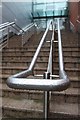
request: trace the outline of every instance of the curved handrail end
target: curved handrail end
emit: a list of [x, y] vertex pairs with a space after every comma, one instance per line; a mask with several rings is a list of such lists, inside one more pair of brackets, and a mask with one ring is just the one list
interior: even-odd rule
[[60, 91], [64, 90], [68, 88], [70, 84], [70, 82], [68, 78], [66, 79], [59, 79], [55, 80], [45, 79], [40, 80], [42, 79], [34, 79], [36, 78], [32, 79], [22, 78], [9, 77], [7, 81], [7, 85], [11, 88], [17, 89], [32, 90], [48, 91]]

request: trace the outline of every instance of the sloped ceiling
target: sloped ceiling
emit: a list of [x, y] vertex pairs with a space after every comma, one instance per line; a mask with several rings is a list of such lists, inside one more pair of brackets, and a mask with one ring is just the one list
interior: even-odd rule
[[6, 2], [2, 2], [2, 23], [7, 22], [12, 22], [13, 21], [17, 23], [15, 24], [17, 24], [21, 27], [23, 28], [24, 27], [31, 23], [32, 19], [31, 13], [32, 11], [32, 4], [31, 0], [29, 1], [31, 2], [26, 1], [28, 2], [24, 2], [25, 1], [23, 0], [23, 2]]

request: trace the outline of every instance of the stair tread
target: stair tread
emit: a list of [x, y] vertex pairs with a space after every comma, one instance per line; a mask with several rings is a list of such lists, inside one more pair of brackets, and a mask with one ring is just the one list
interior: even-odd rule
[[[32, 48], [32, 49], [31, 51], [29, 47], [29, 50], [27, 47], [26, 49], [22, 48], [24, 49], [19, 50], [21, 49], [10, 49], [2, 51], [2, 54], [4, 54], [4, 52], [9, 53], [13, 53], [18, 54], [18, 51], [20, 53], [31, 52], [35, 52], [37, 48]], [[72, 52], [75, 52], [79, 54], [79, 49], [78, 48], [74, 49], [75, 48], [71, 49], [67, 48], [69, 49], [63, 48], [63, 53], [68, 52], [69, 53], [70, 52], [74, 53]], [[51, 47], [45, 47], [43, 48], [42, 49], [40, 52], [49, 52], [51, 50], [49, 48]], [[58, 50], [56, 49], [53, 50], [56, 52], [58, 52]]]
[[[71, 76], [68, 78], [72, 81], [80, 81], [80, 79], [77, 75], [76, 77]], [[7, 78], [11, 75], [8, 74], [0, 74], [0, 78]]]
[[26, 65], [25, 67], [21, 66], [3, 66], [1, 67], [0, 65], [0, 70], [1, 68], [4, 69], [27, 69]]
[[[38, 46], [39, 45], [30, 46], [30, 45], [26, 47], [17, 48], [13, 47], [15, 48], [4, 48], [2, 51], [2, 52], [6, 51], [6, 52], [10, 51], [8, 52], [13, 51], [24, 51], [28, 50], [32, 51], [30, 49], [36, 50]], [[42, 51], [45, 47], [50, 48], [50, 45], [44, 45], [43, 47], [42, 45]]]
[[[3, 63], [25, 63], [29, 62], [30, 64], [31, 61], [27, 59], [26, 61], [22, 60], [24, 61], [20, 60], [22, 61], [9, 60], [2, 60]], [[69, 60], [64, 60], [64, 63], [74, 63], [72, 64], [76, 63], [79, 64], [78, 61], [78, 60], [73, 61]], [[47, 63], [49, 61], [47, 60], [42, 59], [44, 60], [42, 60], [38, 59], [37, 62], [43, 63], [43, 62]], [[58, 61], [57, 61], [52, 62], [58, 64]], [[45, 57], [46, 57], [46, 56], [45, 55]]]
[[[72, 71], [80, 71], [80, 68], [65, 68], [65, 70]], [[54, 68], [54, 70], [58, 70], [58, 68]]]
[[[19, 69], [24, 70], [26, 69], [27, 71], [28, 67], [20, 66], [3, 66], [1, 67], [0, 65], [0, 69], [16, 69], [14, 70], [18, 69], [21, 70]], [[46, 68], [39, 67], [35, 67], [34, 70], [38, 69], [41, 70], [46, 70]]]
[[59, 94], [66, 95], [73, 95], [71, 96], [76, 95], [80, 95], [79, 90], [80, 92], [80, 88], [69, 88], [65, 90], [66, 91], [56, 92], [53, 91], [52, 93], [55, 94], [61, 95]]
[[[25, 67], [23, 66], [0, 66], [0, 68], [7, 69], [11, 69], [9, 68], [14, 69], [25, 69], [26, 68], [27, 69], [25, 65]], [[72, 70], [76, 71], [76, 70], [80, 71], [80, 68], [65, 68], [65, 70], [71, 70], [74, 71]], [[46, 69], [44, 68], [38, 67], [40, 68], [38, 69]], [[54, 70], [58, 70], [58, 68], [54, 68]], [[38, 68], [37, 66], [36, 68]]]
[[44, 93], [42, 91], [38, 91], [37, 89], [36, 91], [34, 90], [29, 91], [31, 90], [25, 90], [17, 89], [13, 89], [8, 87], [7, 84], [3, 83], [2, 85], [0, 83], [0, 89], [2, 87], [2, 90], [9, 91], [22, 92], [31, 93], [35, 93], [33, 94], [40, 93], [38, 94]]
[[77, 76], [75, 77], [72, 76], [68, 78], [72, 81], [79, 81], [80, 83], [80, 76]]
[[43, 106], [40, 104], [35, 103], [33, 100], [20, 99], [22, 100], [18, 99], [4, 98], [2, 98], [4, 108], [5, 107], [16, 109], [21, 110], [32, 109], [30, 110], [35, 109], [39, 108], [37, 109], [39, 109]]
[[[6, 98], [2, 98], [3, 105], [2, 103], [3, 108], [14, 109], [16, 113], [17, 109], [19, 111], [23, 111], [24, 112], [28, 110], [32, 111], [36, 110], [34, 111], [41, 111], [42, 113], [43, 109], [43, 105], [42, 101], [30, 100], [22, 99], [18, 99]], [[56, 112], [59, 113], [67, 114], [71, 115], [69, 114], [74, 115], [79, 115], [79, 104], [77, 103], [74, 104], [70, 103], [63, 103], [59, 104], [53, 103], [51, 101], [50, 106], [50, 111], [56, 113]]]
[[[34, 52], [30, 52], [32, 53], [24, 53], [26, 54], [22, 53], [18, 54], [19, 53], [15, 54], [16, 53], [12, 54], [8, 54], [8, 52], [6, 55], [2, 55], [2, 58], [6, 57], [4, 58], [9, 57], [27, 57], [35, 55], [34, 54]], [[66, 57], [64, 59], [69, 57], [70, 58], [75, 58], [79, 59], [80, 58], [80, 54], [78, 55], [72, 54], [71, 56], [70, 54], [66, 55], [64, 53], [63, 57]], [[44, 56], [42, 55], [46, 56], [44, 57], [49, 56], [49, 52], [43, 52], [45, 53], [41, 52], [39, 55], [40, 56]], [[56, 57], [54, 58], [58, 58], [58, 55], [55, 55], [53, 58]]]
[[[52, 91], [52, 94], [57, 94], [60, 95], [58, 94], [67, 95], [80, 95], [79, 90], [80, 92], [80, 88], [67, 88], [69, 89], [59, 92]], [[32, 91], [28, 90], [24, 90], [14, 89], [8, 87], [7, 84], [3, 83], [2, 85], [0, 82], [0, 88], [2, 88], [2, 90], [9, 91], [22, 92], [22, 91], [25, 92], [35, 93], [33, 94], [40, 93], [38, 94], [44, 93], [42, 91], [38, 91], [37, 89], [37, 91], [33, 90]]]

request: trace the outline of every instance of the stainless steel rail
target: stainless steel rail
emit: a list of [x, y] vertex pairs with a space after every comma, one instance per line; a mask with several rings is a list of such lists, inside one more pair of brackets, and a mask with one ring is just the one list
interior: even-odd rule
[[29, 24], [26, 28], [24, 28], [25, 33], [27, 31], [34, 26], [35, 26], [35, 23], [33, 23]]
[[[53, 69], [53, 45], [54, 41], [53, 43], [54, 39], [54, 27], [52, 23], [52, 37], [50, 43], [50, 50], [48, 63], [47, 72], [44, 73], [44, 78], [47, 79], [52, 79]], [[45, 120], [47, 120], [47, 119], [49, 115], [49, 102], [51, 94], [51, 92], [49, 91], [44, 91], [44, 106], [43, 111], [44, 109], [43, 113], [44, 111], [44, 116]]]
[[[1, 51], [3, 47], [4, 48], [8, 43], [10, 36], [9, 37], [10, 34], [9, 33], [11, 32], [11, 28], [13, 28], [19, 32], [21, 29], [22, 33], [21, 34], [24, 32], [20, 27], [13, 22], [8, 22], [4, 23], [0, 25], [1, 38], [0, 42], [1, 40], [0, 45], [0, 49]], [[5, 38], [4, 40], [4, 36], [6, 36]], [[15, 26], [16, 26], [16, 27], [15, 28]]]
[[4, 23], [0, 24], [0, 29], [2, 26], [6, 26], [4, 25], [9, 24], [9, 22]]
[[[26, 32], [21, 28], [14, 22], [7, 22], [5, 23], [0, 25], [0, 29], [2, 29], [6, 28], [10, 26], [17, 30], [17, 31], [22, 30], [22, 32]], [[14, 25], [16, 25], [19, 29], [19, 30], [13, 26]]]
[[28, 69], [24, 71], [14, 75], [10, 76], [7, 81], [7, 85], [12, 88], [18, 89], [22, 89], [35, 90], [50, 91], [54, 91], [52, 90], [57, 91], [65, 90], [69, 85], [69, 83], [70, 83], [68, 78], [64, 70], [63, 69], [63, 64], [62, 55], [61, 42], [59, 24], [59, 19], [58, 21], [58, 32], [59, 48], [59, 56], [60, 72], [60, 79], [53, 80], [44, 78], [45, 79], [35, 79], [37, 80], [33, 79], [27, 79], [28, 76], [32, 74], [33, 74], [34, 67], [40, 51], [43, 44], [45, 40], [45, 38], [48, 32], [50, 26], [52, 22], [50, 20], [50, 22], [44, 34], [38, 47], [35, 53], [30, 65]]
[[[61, 36], [59, 24], [59, 19], [57, 20], [58, 24], [58, 40], [59, 62], [59, 70], [60, 80], [59, 78], [55, 80], [51, 78], [54, 76], [56, 77], [56, 75], [52, 75], [53, 73], [52, 65], [53, 61], [53, 49], [54, 33], [54, 28], [53, 23], [51, 20], [44, 34], [36, 51], [30, 65], [28, 69], [24, 71], [9, 77], [7, 81], [7, 85], [12, 88], [19, 89], [37, 90], [41, 90], [44, 91], [44, 109], [43, 107], [44, 116], [45, 120], [47, 120], [49, 115], [49, 91], [61, 91], [67, 89], [70, 83], [70, 82], [64, 70], [63, 59], [62, 51]], [[33, 74], [34, 68], [35, 65], [39, 54], [42, 46], [45, 41], [45, 38], [48, 32], [50, 25], [52, 25], [52, 37], [50, 42], [51, 44], [49, 58], [47, 70], [48, 71], [44, 73], [43, 78], [44, 79], [36, 79], [36, 81], [34, 77], [34, 79], [28, 79], [27, 77], [32, 74]]]
[[14, 22], [9, 23], [8, 21], [7, 23], [0, 25], [0, 29], [2, 29], [6, 28], [15, 24]]
[[[0, 49], [4, 48], [8, 43], [10, 30], [10, 27], [17, 31], [18, 33], [16, 34], [21, 35], [22, 35], [22, 45], [23, 47], [23, 42], [25, 38], [24, 39], [24, 35], [26, 35], [26, 32], [31, 28], [36, 25], [34, 24], [36, 23], [31, 23], [27, 28], [26, 30], [25, 28], [25, 30], [20, 27], [14, 22], [7, 22], [0, 25], [0, 30], [2, 37], [1, 35], [1, 40], [2, 38], [0, 45], [1, 43], [0, 47], [1, 45]], [[3, 43], [4, 41], [3, 37], [6, 35], [2, 34], [4, 30], [5, 32], [6, 30], [7, 30], [6, 36], [7, 35], [6, 39], [5, 44]], [[2, 46], [2, 44], [3, 44], [3, 45]]]

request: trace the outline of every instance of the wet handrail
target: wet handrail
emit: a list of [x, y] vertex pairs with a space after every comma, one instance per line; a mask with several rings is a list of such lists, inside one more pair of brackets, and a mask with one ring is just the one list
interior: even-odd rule
[[32, 79], [29, 79], [27, 78], [28, 76], [33, 74], [35, 64], [42, 46], [45, 40], [45, 38], [48, 32], [50, 26], [52, 22], [51, 20], [44, 34], [38, 47], [35, 53], [30, 65], [28, 69], [22, 72], [16, 74], [9, 77], [7, 81], [7, 85], [12, 88], [18, 89], [22, 89], [35, 90], [50, 91], [54, 91], [52, 90], [57, 91], [61, 91], [67, 89], [70, 83], [70, 82], [63, 68], [62, 60], [62, 54], [61, 43], [60, 39], [61, 39], [59, 27], [59, 19], [58, 22], [58, 32], [59, 48], [60, 52], [59, 53], [60, 55], [59, 56], [61, 56], [61, 58], [59, 57], [60, 71], [60, 79], [55, 80], [51, 79], [53, 80], [47, 79], [34, 79], [36, 78]]

